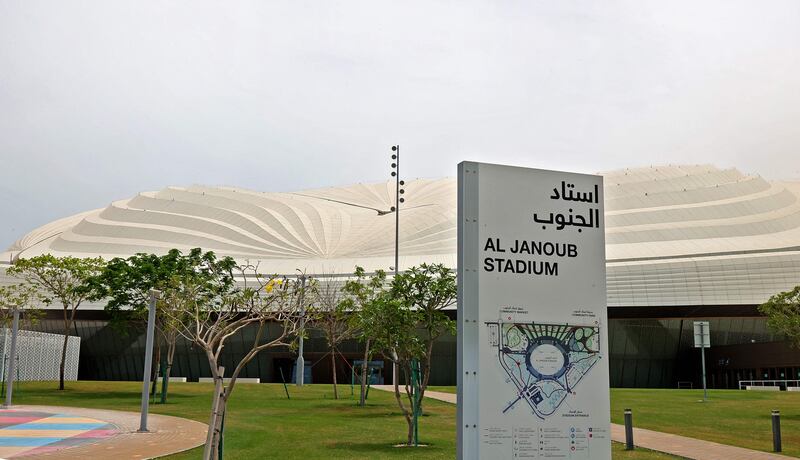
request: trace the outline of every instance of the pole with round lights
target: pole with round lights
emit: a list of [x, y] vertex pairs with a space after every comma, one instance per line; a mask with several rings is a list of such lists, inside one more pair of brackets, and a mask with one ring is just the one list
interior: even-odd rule
[[[399, 272], [399, 220], [400, 204], [406, 201], [401, 196], [405, 191], [401, 187], [405, 184], [400, 178], [400, 145], [395, 145], [391, 147], [392, 153], [391, 157], [392, 161], [391, 165], [392, 169], [391, 176], [395, 178], [396, 182], [396, 198], [395, 205], [391, 209], [395, 214], [395, 250], [394, 273], [396, 277]], [[393, 365], [393, 385], [397, 385], [398, 381], [398, 367], [396, 361]]]
[[[401, 187], [405, 185], [404, 181], [400, 179], [400, 146], [395, 144], [392, 148], [393, 153], [391, 157], [393, 161], [391, 175], [396, 179], [396, 200], [395, 205], [392, 209], [395, 213], [396, 220], [395, 231], [395, 254], [394, 273], [396, 277], [399, 272], [399, 219], [400, 205], [405, 201], [403, 195], [406, 191]], [[419, 405], [419, 362], [414, 358], [411, 363], [412, 373], [409, 377], [411, 378], [412, 394], [414, 401], [412, 406], [413, 414], [413, 431], [414, 445], [418, 446], [418, 427]], [[398, 366], [396, 361], [393, 366], [393, 384], [397, 386], [398, 372]]]
[[396, 220], [395, 231], [395, 255], [394, 272], [396, 276], [399, 271], [399, 220], [400, 204], [406, 200], [400, 195], [403, 195], [405, 191], [400, 187], [404, 186], [404, 182], [400, 178], [400, 145], [395, 145], [391, 148], [393, 152], [391, 156], [393, 161], [391, 165], [392, 169], [391, 176], [395, 177], [396, 183], [396, 199], [395, 206], [390, 209], [395, 213]]

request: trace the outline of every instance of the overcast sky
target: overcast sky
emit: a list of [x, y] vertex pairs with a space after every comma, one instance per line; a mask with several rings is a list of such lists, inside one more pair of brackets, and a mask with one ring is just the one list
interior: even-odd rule
[[464, 159], [587, 172], [664, 163], [711, 163], [775, 179], [798, 178], [800, 166], [800, 1], [488, 1], [232, 2], [48, 1], [0, 1], [0, 246], [4, 248], [30, 230], [49, 221], [168, 185], [234, 185], [258, 190], [279, 191], [384, 180], [389, 176], [389, 145], [401, 145], [405, 177], [455, 176], [457, 162]]

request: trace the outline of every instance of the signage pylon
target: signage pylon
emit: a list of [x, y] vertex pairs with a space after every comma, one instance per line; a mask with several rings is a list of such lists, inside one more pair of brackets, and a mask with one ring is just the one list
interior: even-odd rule
[[470, 162], [462, 162], [458, 172], [458, 432], [457, 453], [459, 459], [554, 458], [609, 460], [611, 455], [603, 196], [602, 177]]

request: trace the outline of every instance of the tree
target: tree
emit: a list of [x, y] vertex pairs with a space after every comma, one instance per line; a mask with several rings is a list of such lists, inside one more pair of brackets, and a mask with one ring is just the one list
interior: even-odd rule
[[[405, 397], [400, 393], [400, 378], [395, 379], [394, 394], [399, 407], [408, 425], [407, 442], [410, 446], [414, 441], [414, 415], [421, 415], [422, 399], [430, 378], [433, 347], [436, 340], [446, 333], [455, 334], [455, 323], [442, 310], [455, 302], [457, 293], [454, 273], [442, 264], [422, 264], [397, 275], [392, 279], [389, 289], [385, 288], [385, 277], [374, 276], [368, 285], [362, 282], [363, 272], [354, 279], [353, 291], [361, 293], [362, 302], [356, 316], [361, 337], [371, 342], [373, 348], [395, 364], [404, 382]], [[415, 391], [412, 385], [412, 376], [415, 372], [419, 377], [419, 391]], [[417, 373], [415, 369], [417, 361], [421, 363]]]
[[[175, 319], [184, 308], [181, 304], [185, 299], [180, 295], [182, 284], [203, 275], [199, 269], [208, 253], [204, 255], [199, 247], [184, 255], [176, 248], [161, 256], [140, 253], [126, 259], [118, 258], [112, 259], [97, 278], [95, 285], [99, 297], [107, 299], [106, 311], [110, 313], [113, 323], [128, 325], [131, 321], [146, 322], [149, 308], [149, 292], [154, 289], [158, 290], [162, 293], [156, 304], [156, 328], [159, 338], [155, 352], [154, 369], [159, 369], [161, 343], [166, 344], [166, 369], [163, 377], [167, 383], [171, 374], [178, 337], [178, 323]], [[166, 393], [161, 400], [166, 403]], [[152, 379], [155, 390], [156, 379]]]
[[773, 330], [786, 336], [795, 347], [800, 347], [800, 286], [796, 286], [793, 290], [779, 293], [774, 295], [766, 302], [758, 307], [759, 311], [763, 314], [767, 316], [767, 324]]
[[391, 291], [385, 289], [371, 302], [365, 305], [365, 316], [375, 319], [371, 322], [365, 325], [364, 333], [369, 335], [372, 339], [374, 349], [379, 350], [384, 357], [395, 363], [403, 378], [405, 394], [407, 401], [407, 405], [400, 391], [400, 378], [395, 379], [394, 388], [395, 399], [407, 423], [407, 445], [413, 445], [414, 439], [414, 413], [418, 414], [418, 399], [414, 397], [411, 384], [412, 363], [423, 355], [424, 345], [417, 333], [418, 313], [406, 307], [400, 299], [392, 295]]
[[344, 284], [332, 278], [326, 278], [314, 283], [315, 297], [315, 315], [310, 323], [312, 327], [322, 332], [328, 345], [331, 362], [334, 399], [338, 399], [336, 357], [338, 350], [338, 345], [345, 340], [353, 337], [356, 331], [357, 323], [351, 320], [350, 315], [353, 309], [353, 302], [342, 289]]
[[366, 391], [368, 375], [368, 365], [372, 351], [372, 337], [370, 329], [379, 319], [374, 315], [379, 315], [379, 308], [373, 308], [375, 303], [384, 295], [384, 288], [386, 281], [386, 272], [378, 269], [368, 280], [363, 267], [356, 267], [353, 279], [346, 281], [342, 289], [346, 296], [343, 301], [345, 309], [352, 312], [351, 321], [355, 337], [365, 345], [361, 370], [360, 395], [359, 406], [366, 406]]
[[84, 301], [92, 300], [94, 292], [91, 286], [91, 280], [99, 274], [104, 265], [103, 258], [55, 257], [49, 254], [45, 254], [28, 259], [19, 259], [7, 270], [8, 274], [24, 280], [32, 286], [38, 289], [44, 300], [48, 304], [55, 300], [59, 301], [63, 306], [64, 338], [59, 373], [59, 391], [64, 389], [66, 354], [69, 335], [74, 323], [76, 311]]
[[7, 327], [10, 325], [13, 318], [13, 312], [16, 310], [20, 312], [21, 320], [29, 324], [34, 324], [38, 321], [42, 314], [41, 310], [37, 308], [37, 303], [43, 303], [44, 299], [35, 287], [27, 284], [13, 284], [15, 285], [0, 286], [0, 326]]
[[423, 264], [418, 267], [413, 267], [406, 271], [395, 276], [391, 285], [392, 296], [396, 298], [404, 308], [415, 311], [420, 340], [424, 346], [421, 358], [420, 379], [420, 402], [424, 396], [431, 374], [433, 349], [435, 341], [445, 334], [456, 335], [456, 323], [447, 316], [443, 309], [456, 303], [457, 295], [456, 281], [454, 272], [442, 264]]
[[[207, 252], [199, 271], [202, 275], [182, 284], [175, 294], [183, 299], [175, 317], [179, 334], [197, 345], [205, 352], [215, 384], [215, 392], [204, 459], [216, 458], [221, 432], [222, 421], [239, 375], [246, 365], [262, 351], [273, 347], [291, 347], [302, 330], [302, 317], [314, 314], [308, 302], [313, 302], [313, 298], [304, 295], [305, 287], [296, 280], [262, 275], [256, 265], [237, 266], [230, 257], [218, 260]], [[226, 386], [223, 379], [224, 369], [219, 366], [221, 355], [228, 339], [237, 335], [250, 325], [256, 328], [255, 336], [250, 348], [234, 367]], [[277, 336], [268, 337], [270, 324], [277, 324]]]

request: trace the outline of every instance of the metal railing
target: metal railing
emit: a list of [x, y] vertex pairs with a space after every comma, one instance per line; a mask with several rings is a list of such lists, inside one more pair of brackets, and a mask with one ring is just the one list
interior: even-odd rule
[[794, 379], [795, 380], [785, 379], [778, 379], [774, 380], [739, 380], [739, 389], [742, 390], [749, 386], [754, 387], [781, 387], [785, 388], [794, 387], [800, 387], [800, 380]]

